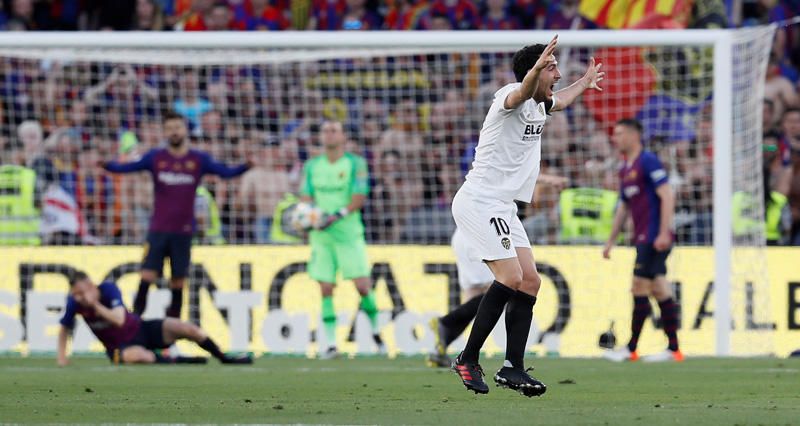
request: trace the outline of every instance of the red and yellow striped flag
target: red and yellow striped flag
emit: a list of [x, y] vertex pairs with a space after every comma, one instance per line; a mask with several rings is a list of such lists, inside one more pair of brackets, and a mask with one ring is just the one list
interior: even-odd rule
[[691, 10], [692, 0], [581, 0], [579, 7], [579, 14], [601, 26], [613, 29], [630, 28], [635, 26], [644, 20], [651, 20], [656, 17], [672, 18], [679, 26], [684, 27], [688, 16], [687, 12]]

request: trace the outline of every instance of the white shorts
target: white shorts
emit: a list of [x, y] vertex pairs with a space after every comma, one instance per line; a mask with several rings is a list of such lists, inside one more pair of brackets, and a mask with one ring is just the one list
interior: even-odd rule
[[530, 242], [522, 224], [518, 217], [516, 204], [474, 194], [465, 184], [456, 194], [452, 203], [452, 211], [457, 227], [461, 231], [468, 258], [477, 261], [490, 261], [517, 257], [515, 247], [531, 248]]
[[457, 228], [452, 237], [451, 245], [455, 254], [459, 285], [463, 291], [473, 287], [480, 287], [491, 284], [494, 280], [494, 275], [486, 264], [479, 260], [473, 260], [469, 258], [467, 246], [462, 232]]

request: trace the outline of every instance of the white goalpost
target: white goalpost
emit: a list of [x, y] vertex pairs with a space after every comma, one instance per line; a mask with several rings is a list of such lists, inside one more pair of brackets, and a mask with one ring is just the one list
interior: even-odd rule
[[[303, 274], [308, 251], [296, 245], [274, 245], [260, 239], [259, 220], [273, 210], [284, 192], [294, 192], [301, 161], [317, 152], [315, 129], [320, 119], [341, 119], [352, 136], [352, 147], [370, 161], [372, 192], [364, 216], [383, 324], [394, 353], [419, 353], [433, 347], [424, 320], [456, 303], [459, 290], [452, 278], [450, 199], [463, 178], [486, 107], [485, 100], [507, 76], [510, 56], [523, 45], [550, 40], [553, 31], [316, 33], [290, 32], [260, 33], [0, 33], [0, 60], [6, 76], [4, 163], [30, 161], [16, 133], [20, 122], [37, 121], [49, 137], [41, 148], [55, 159], [60, 179], [74, 179], [77, 204], [86, 203], [85, 219], [101, 248], [32, 247], [0, 249], [0, 289], [20, 299], [0, 311], [22, 322], [26, 302], [40, 299], [36, 292], [63, 292], [58, 276], [63, 265], [90, 270], [91, 276], [121, 278], [126, 294], [134, 289], [137, 249], [146, 225], [149, 180], [135, 177], [112, 180], [83, 172], [90, 159], [138, 155], [159, 142], [158, 118], [163, 110], [186, 107], [197, 146], [229, 164], [254, 157], [264, 162], [269, 178], [246, 189], [238, 182], [209, 181], [205, 184], [217, 198], [226, 245], [199, 247], [192, 253], [198, 265], [190, 279], [202, 284], [187, 294], [191, 307], [187, 317], [231, 337], [222, 342], [237, 349], [311, 353], [319, 307], [316, 286]], [[674, 179], [680, 209], [669, 275], [683, 299], [682, 330], [689, 354], [726, 356], [776, 354], [773, 328], [750, 325], [774, 322], [763, 229], [755, 227], [734, 234], [734, 193], [744, 194], [753, 200], [746, 219], [764, 220], [761, 147], [761, 112], [767, 61], [775, 27], [736, 30], [682, 30], [566, 31], [559, 33], [559, 48], [570, 53], [559, 60], [564, 84], [570, 84], [591, 55], [610, 65], [607, 91], [579, 102], [545, 130], [542, 150], [548, 171], [570, 177], [571, 186], [616, 191], [616, 158], [607, 133], [614, 120], [631, 114], [645, 124], [648, 149], [658, 150]], [[614, 261], [602, 263], [596, 244], [569, 244], [559, 232], [559, 194], [543, 188], [535, 206], [524, 211], [537, 260], [545, 265], [545, 284], [528, 349], [570, 356], [597, 356], [596, 338], [613, 322], [618, 338], [626, 338], [630, 310], [627, 290], [633, 265], [632, 253], [623, 249]], [[353, 343], [352, 352], [364, 351], [355, 292], [342, 283], [336, 293], [341, 338]], [[238, 291], [248, 315], [231, 314], [238, 304], [223, 305], [214, 292]], [[661, 346], [660, 332], [647, 331], [645, 348]], [[28, 351], [22, 338], [0, 349]], [[41, 275], [22, 276], [40, 267]]]

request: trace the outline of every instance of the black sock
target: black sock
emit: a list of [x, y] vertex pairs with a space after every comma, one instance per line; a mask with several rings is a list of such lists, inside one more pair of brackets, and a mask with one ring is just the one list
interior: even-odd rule
[[208, 352], [213, 356], [218, 359], [224, 359], [226, 356], [221, 351], [214, 341], [208, 336], [206, 339], [198, 344], [200, 347]]
[[148, 291], [151, 283], [141, 279], [138, 288], [134, 301], [133, 308], [133, 313], [139, 316], [141, 316], [146, 308]]
[[457, 307], [446, 315], [440, 318], [440, 323], [445, 327], [446, 333], [442, 338], [446, 347], [462, 334], [469, 323], [475, 318], [483, 295], [477, 295]]
[[631, 337], [627, 347], [633, 353], [637, 347], [640, 334], [644, 323], [647, 317], [651, 314], [652, 310], [648, 296], [634, 296], [634, 304], [631, 325]]
[[481, 301], [466, 345], [461, 357], [461, 361], [465, 361], [473, 363], [477, 363], [479, 356], [480, 350], [500, 317], [506, 304], [509, 299], [516, 291], [495, 280], [483, 297]]
[[658, 302], [661, 313], [662, 327], [668, 339], [668, 349], [672, 351], [677, 351], [679, 348], [677, 334], [677, 330], [679, 325], [678, 310], [678, 305], [671, 297], [663, 301]]
[[171, 301], [166, 313], [166, 316], [169, 317], [180, 318], [181, 311], [183, 298], [182, 295], [182, 288], [171, 288]]
[[536, 302], [536, 296], [530, 295], [518, 290], [510, 300], [506, 308], [506, 315], [505, 320], [507, 337], [506, 358], [514, 368], [524, 369], [524, 363], [523, 361], [529, 333], [532, 321], [532, 309]]

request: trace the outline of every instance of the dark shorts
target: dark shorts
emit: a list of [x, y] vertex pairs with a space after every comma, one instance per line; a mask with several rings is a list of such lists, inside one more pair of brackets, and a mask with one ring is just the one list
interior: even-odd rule
[[147, 269], [156, 271], [159, 275], [163, 275], [164, 259], [170, 257], [171, 273], [171, 278], [183, 278], [187, 277], [191, 260], [190, 253], [192, 241], [192, 236], [183, 234], [156, 232], [149, 232], [147, 235], [147, 241], [145, 245], [145, 251], [142, 269]]
[[[127, 342], [120, 344], [117, 349], [121, 353], [125, 349], [134, 346], [141, 346], [149, 350], [162, 349], [169, 347], [164, 341], [163, 334], [163, 320], [147, 320], [141, 322], [139, 330], [133, 338]], [[114, 362], [114, 350], [107, 350], [107, 356]]]
[[634, 271], [634, 276], [643, 278], [652, 279], [659, 275], [666, 275], [667, 270], [666, 265], [666, 260], [671, 250], [657, 251], [652, 244], [640, 244], [636, 246], [636, 257]]

